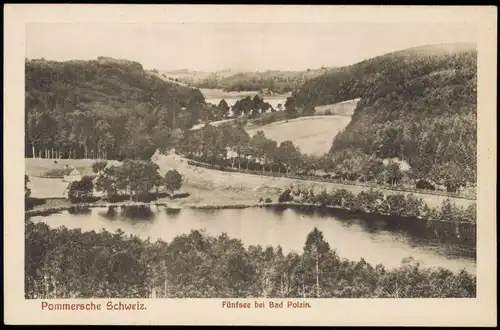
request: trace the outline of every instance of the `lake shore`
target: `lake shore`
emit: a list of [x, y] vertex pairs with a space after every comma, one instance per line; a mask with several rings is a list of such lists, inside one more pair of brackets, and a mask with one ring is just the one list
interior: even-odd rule
[[[339, 206], [327, 205], [321, 205], [294, 201], [290, 202], [271, 202], [267, 203], [263, 202], [254, 202], [248, 201], [244, 202], [220, 203], [197, 203], [187, 202], [183, 203], [173, 202], [168, 198], [164, 198], [149, 202], [124, 201], [122, 202], [111, 202], [104, 200], [100, 200], [89, 203], [72, 203], [68, 200], [64, 199], [48, 199], [49, 203], [43, 205], [29, 210], [25, 210], [25, 215], [33, 216], [42, 215], [46, 215], [58, 212], [74, 209], [96, 208], [103, 207], [130, 207], [153, 206], [162, 206], [168, 209], [176, 210], [189, 209], [205, 209], [209, 210], [226, 209], [261, 208], [271, 207], [290, 208], [308, 208], [340, 211], [347, 214], [359, 214], [386, 217], [392, 217], [389, 214], [373, 213], [363, 210], [353, 210]], [[459, 224], [466, 224], [475, 226], [475, 223], [467, 222], [439, 220], [425, 220], [429, 222], [435, 222]], [[419, 220], [424, 220], [420, 218], [415, 218]]]
[[[282, 191], [291, 187], [302, 187], [306, 189], [314, 189], [317, 194], [323, 190], [331, 191], [333, 189], [345, 189], [355, 194], [370, 190], [368, 187], [326, 182], [313, 182], [289, 178], [262, 176], [244, 173], [220, 171], [189, 165], [188, 160], [178, 155], [160, 155], [153, 161], [160, 166], [160, 174], [164, 175], [169, 169], [176, 169], [183, 176], [183, 192], [189, 193], [189, 196], [175, 201], [181, 206], [209, 204], [214, 205], [255, 204], [261, 199], [270, 198], [274, 203]], [[68, 165], [91, 168], [92, 160], [61, 160], [55, 165], [53, 160], [45, 159], [26, 159], [26, 173], [31, 177], [28, 186], [31, 190], [31, 197], [41, 199], [60, 200], [64, 198], [63, 192], [67, 184], [60, 179], [45, 179], [36, 177], [52, 167]], [[438, 207], [449, 197], [445, 196], [411, 193], [417, 197], [422, 198], [429, 207]], [[466, 207], [475, 202], [474, 200], [455, 198], [448, 198], [459, 206]], [[166, 203], [171, 202], [168, 198], [157, 201]], [[384, 194], [395, 193], [394, 191], [382, 190]], [[51, 200], [50, 204], [57, 203]]]

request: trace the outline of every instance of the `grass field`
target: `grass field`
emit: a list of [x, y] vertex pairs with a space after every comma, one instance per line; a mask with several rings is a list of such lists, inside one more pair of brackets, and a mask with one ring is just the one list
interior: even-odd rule
[[[189, 192], [192, 196], [181, 200], [179, 204], [210, 204], [255, 203], [261, 198], [270, 197], [275, 203], [281, 191], [292, 186], [300, 186], [308, 189], [312, 188], [318, 193], [324, 189], [329, 190], [343, 188], [356, 194], [368, 188], [359, 186], [320, 182], [313, 182], [301, 180], [260, 176], [250, 174], [218, 171], [188, 165], [186, 159], [176, 155], [158, 156], [155, 162], [160, 166], [160, 172], [163, 176], [169, 169], [177, 169], [183, 177], [183, 191]], [[420, 194], [413, 194], [423, 199], [430, 207], [440, 206], [447, 197], [443, 196]], [[458, 205], [467, 206], [475, 201], [454, 198], [450, 199]], [[386, 193], [395, 193], [395, 191], [381, 189]]]
[[262, 130], [267, 137], [280, 143], [286, 140], [290, 140], [299, 147], [302, 153], [320, 155], [325, 153], [330, 149], [334, 136], [347, 126], [350, 120], [349, 116], [312, 116], [308, 117], [302, 117], [286, 121], [281, 121], [258, 127], [252, 127], [247, 130], [250, 135], [254, 135], [258, 130]]
[[29, 177], [30, 181], [27, 186], [31, 189], [31, 196], [37, 198], [60, 198], [64, 196], [63, 193], [68, 184], [61, 179], [55, 178], [42, 178], [44, 174], [52, 169], [62, 169], [66, 164], [71, 168], [76, 168], [84, 175], [89, 175], [93, 174], [92, 169], [92, 164], [97, 160], [87, 159], [59, 159], [55, 160], [47, 159], [39, 159], [25, 158], [25, 172]]
[[353, 116], [352, 115], [360, 99], [359, 98], [355, 99], [342, 102], [331, 104], [319, 106], [315, 107], [315, 115], [323, 115], [327, 114], [332, 115]]

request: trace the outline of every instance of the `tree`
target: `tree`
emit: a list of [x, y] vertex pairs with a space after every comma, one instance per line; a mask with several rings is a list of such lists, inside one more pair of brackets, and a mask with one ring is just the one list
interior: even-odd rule
[[173, 194], [175, 191], [180, 189], [182, 185], [182, 177], [180, 173], [176, 170], [169, 170], [165, 175], [165, 184], [167, 189]]
[[136, 197], [138, 201], [139, 195], [150, 193], [151, 189], [157, 186], [158, 180], [158, 175], [159, 166], [150, 160], [134, 160], [126, 159], [123, 163], [123, 165], [118, 168], [118, 185], [120, 189], [128, 189], [130, 198], [132, 201], [134, 194]]
[[119, 173], [119, 167], [111, 166], [104, 169], [97, 178], [95, 186], [97, 191], [104, 192], [108, 198], [112, 198], [119, 195], [120, 190], [125, 189], [124, 185], [119, 182], [120, 178]]
[[313, 104], [308, 103], [308, 104], [305, 105], [303, 111], [302, 110], [302, 115], [307, 116], [311, 116], [315, 114], [315, 108]]
[[107, 165], [108, 164], [107, 161], [97, 161], [92, 164], [92, 169], [93, 173], [98, 173], [105, 169], [105, 168]]
[[273, 110], [273, 109], [270, 103], [266, 102], [263, 102], [260, 107], [261, 113], [266, 113], [269, 109]]
[[312, 273], [314, 273], [316, 297], [320, 297], [320, 286], [321, 268], [320, 266], [324, 261], [330, 251], [330, 247], [328, 243], [324, 240], [323, 233], [315, 227], [307, 236], [304, 248], [304, 257], [307, 261], [308, 258], [314, 264]]
[[93, 196], [93, 191], [94, 187], [92, 178], [88, 176], [84, 176], [80, 181], [75, 181], [70, 183], [68, 190], [68, 197], [72, 203], [90, 201]]
[[281, 164], [284, 164], [286, 168], [286, 174], [288, 174], [290, 169], [295, 168], [300, 164], [300, 152], [297, 147], [295, 147], [292, 141], [287, 140], [282, 142], [279, 146], [277, 150], [277, 158]]
[[264, 171], [264, 167], [268, 160], [273, 158], [273, 153], [273, 145], [275, 146], [272, 141], [265, 137], [264, 131], [259, 130], [256, 134], [254, 134], [250, 141], [251, 146], [253, 154], [257, 159], [260, 162], [262, 171]]
[[225, 99], [223, 99], [219, 102], [218, 107], [218, 109], [222, 112], [224, 117], [227, 117], [229, 113], [230, 108]]
[[403, 174], [398, 163], [393, 161], [389, 161], [385, 168], [386, 176], [387, 180], [393, 185], [397, 183], [403, 178]]
[[287, 118], [292, 119], [290, 118], [295, 118], [299, 115], [298, 114], [296, 106], [296, 99], [293, 97], [288, 97], [286, 100], [285, 106], [285, 110]]

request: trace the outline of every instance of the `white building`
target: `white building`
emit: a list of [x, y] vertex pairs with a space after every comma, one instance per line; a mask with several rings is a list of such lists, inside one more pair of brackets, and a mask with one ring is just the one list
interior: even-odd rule
[[67, 182], [72, 182], [81, 181], [82, 177], [82, 173], [75, 168], [70, 172], [70, 174], [69, 175], [65, 175], [64, 177], [64, 181]]

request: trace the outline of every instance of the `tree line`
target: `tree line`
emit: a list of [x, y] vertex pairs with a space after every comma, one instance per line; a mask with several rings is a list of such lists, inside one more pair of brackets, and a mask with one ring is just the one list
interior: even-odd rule
[[448, 199], [445, 199], [440, 206], [432, 208], [427, 205], [422, 198], [417, 197], [412, 194], [398, 193], [385, 195], [381, 190], [371, 189], [367, 191], [362, 191], [356, 195], [345, 189], [321, 190], [319, 193], [312, 188], [303, 185], [289, 188], [283, 191], [278, 198], [278, 202], [282, 203], [291, 202], [306, 204], [312, 204], [320, 206], [331, 206], [340, 208], [355, 212], [361, 211], [366, 213], [392, 216], [404, 218], [418, 218], [423, 220], [452, 222], [461, 223], [476, 223], [476, 203], [472, 203], [466, 207], [462, 207]]
[[358, 149], [346, 149], [318, 156], [302, 153], [299, 147], [289, 140], [278, 143], [266, 137], [263, 131], [257, 131], [251, 138], [241, 124], [228, 123], [218, 126], [206, 125], [202, 129], [188, 132], [179, 146], [179, 151], [185, 154], [188, 158], [210, 164], [234, 168], [260, 171], [309, 176], [321, 176], [327, 178], [334, 178], [349, 181], [372, 183], [395, 186], [402, 186], [433, 190], [439, 188], [438, 184], [432, 185], [433, 179], [442, 184], [442, 188], [450, 192], [455, 192], [468, 183], [465, 175], [458, 175], [458, 168], [450, 167], [439, 169], [439, 175], [427, 177], [420, 170], [411, 168], [405, 169], [397, 162], [391, 159], [385, 162], [375, 155], [369, 155]]
[[476, 277], [463, 270], [455, 273], [443, 268], [425, 268], [411, 258], [404, 260], [399, 268], [387, 269], [382, 265], [373, 266], [364, 260], [352, 261], [340, 258], [335, 250], [325, 241], [322, 233], [315, 228], [307, 236], [302, 252], [284, 253], [281, 247], [244, 246], [240, 240], [231, 238], [224, 233], [218, 236], [210, 236], [202, 231], [194, 230], [187, 234], [177, 236], [171, 242], [143, 240], [119, 230], [114, 233], [103, 231], [83, 232], [79, 229], [69, 230], [64, 227], [53, 229], [42, 223], [34, 223], [27, 218], [25, 245], [25, 299], [74, 298], [148, 298], [154, 295], [158, 298], [250, 298], [254, 297], [307, 298], [455, 298], [476, 296]]
[[141, 160], [125, 159], [122, 164], [114, 166], [106, 166], [104, 162], [98, 162], [94, 163], [93, 168], [94, 172], [98, 173], [97, 177], [85, 176], [80, 181], [70, 182], [68, 189], [68, 197], [72, 203], [90, 202], [95, 201], [94, 190], [104, 193], [104, 198], [108, 201], [112, 202], [121, 200], [125, 197], [132, 201], [150, 201], [155, 199], [160, 196], [160, 192], [165, 192], [171, 196], [182, 187], [182, 177], [180, 173], [174, 169], [168, 170], [164, 176], [160, 175], [159, 170], [159, 166], [150, 160]]
[[222, 89], [229, 92], [254, 91], [273, 93], [287, 93], [297, 90], [307, 80], [327, 73], [330, 69], [322, 67], [317, 69], [309, 69], [301, 71], [277, 71], [255, 72], [242, 72], [227, 76], [222, 76], [216, 73], [202, 79], [196, 79], [196, 75], [192, 76], [187, 76], [177, 79], [192, 86], [199, 88], [218, 89]]

